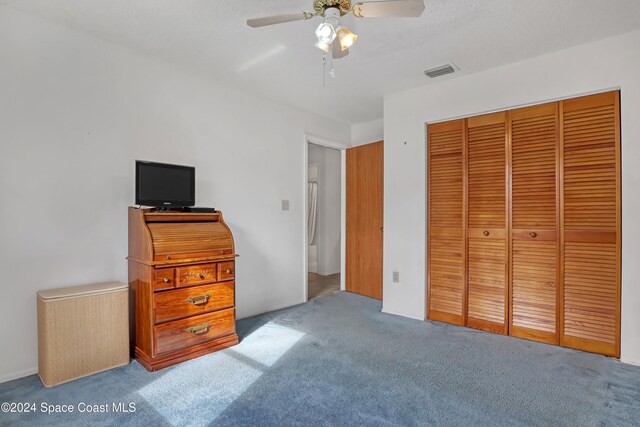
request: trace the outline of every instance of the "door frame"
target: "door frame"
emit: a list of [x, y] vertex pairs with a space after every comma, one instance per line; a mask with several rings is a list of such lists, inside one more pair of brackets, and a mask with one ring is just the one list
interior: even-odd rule
[[304, 137], [303, 160], [303, 180], [302, 184], [303, 200], [303, 273], [303, 303], [308, 301], [308, 228], [307, 208], [308, 204], [308, 191], [307, 187], [308, 177], [308, 146], [310, 143], [328, 148], [339, 150], [341, 157], [341, 194], [340, 221], [341, 225], [340, 236], [340, 288], [343, 292], [346, 288], [345, 281], [346, 255], [346, 151], [351, 146], [341, 143], [306, 133]]

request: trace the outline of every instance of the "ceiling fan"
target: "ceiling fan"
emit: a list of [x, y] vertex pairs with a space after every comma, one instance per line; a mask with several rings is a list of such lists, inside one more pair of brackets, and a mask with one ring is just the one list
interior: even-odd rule
[[403, 0], [369, 1], [358, 2], [352, 6], [350, 0], [313, 0], [313, 12], [306, 11], [295, 13], [251, 19], [247, 20], [247, 25], [254, 28], [283, 23], [302, 20], [308, 20], [316, 16], [322, 16], [324, 20], [315, 31], [318, 41], [315, 45], [326, 53], [331, 50], [333, 58], [337, 59], [348, 55], [349, 49], [356, 41], [358, 36], [350, 31], [347, 27], [341, 24], [340, 19], [343, 15], [352, 14], [358, 18], [381, 17], [419, 17], [425, 9], [424, 0]]

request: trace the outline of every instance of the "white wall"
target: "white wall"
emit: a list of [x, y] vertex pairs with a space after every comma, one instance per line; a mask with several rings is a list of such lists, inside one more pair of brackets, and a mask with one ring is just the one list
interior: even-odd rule
[[309, 143], [308, 160], [309, 164], [318, 164], [318, 208], [316, 226], [316, 235], [313, 242], [317, 247], [317, 273], [321, 275], [328, 275], [340, 273], [341, 227], [341, 154], [339, 150]]
[[384, 133], [383, 132], [383, 118], [371, 121], [353, 124], [351, 126], [351, 144], [353, 147], [377, 142], [383, 140]]
[[[385, 182], [384, 311], [421, 319], [425, 317], [425, 176], [425, 122], [431, 122], [575, 96], [605, 89], [621, 88], [622, 138], [623, 212], [621, 361], [640, 365], [640, 249], [640, 147], [640, 31], [637, 31], [479, 73], [387, 96], [384, 102]], [[401, 284], [392, 284], [392, 270], [401, 271]]]
[[[121, 47], [116, 46], [5, 7], [0, 7], [0, 204], [0, 258], [2, 266], [0, 296], [0, 382], [37, 371], [36, 290], [117, 279], [127, 282], [127, 206], [134, 203], [134, 159], [146, 159], [197, 166], [197, 205], [220, 208], [235, 235], [237, 253], [237, 310], [239, 318], [303, 302], [304, 261], [303, 249], [304, 132], [347, 144], [350, 140], [350, 126], [263, 100]], [[281, 199], [291, 200], [291, 211], [281, 211]]]

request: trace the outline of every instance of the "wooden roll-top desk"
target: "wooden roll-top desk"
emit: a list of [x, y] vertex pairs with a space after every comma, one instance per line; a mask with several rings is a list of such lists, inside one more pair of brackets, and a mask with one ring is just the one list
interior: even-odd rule
[[206, 213], [161, 212], [154, 209], [140, 209], [129, 206], [129, 281], [134, 309], [135, 339], [134, 356], [146, 369], [153, 371], [238, 344], [235, 328], [235, 254], [233, 237], [220, 212]]

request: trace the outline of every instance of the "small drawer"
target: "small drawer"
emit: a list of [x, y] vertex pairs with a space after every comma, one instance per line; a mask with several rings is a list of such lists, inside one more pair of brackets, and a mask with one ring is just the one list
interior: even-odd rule
[[190, 286], [217, 281], [217, 271], [215, 262], [210, 264], [203, 264], [184, 267], [176, 267], [176, 287], [182, 287]]
[[222, 281], [227, 280], [233, 280], [235, 276], [234, 262], [232, 260], [228, 262], [221, 262], [217, 264], [218, 268], [218, 280]]
[[173, 268], [165, 268], [161, 269], [155, 269], [154, 290], [156, 291], [168, 289], [172, 289], [175, 287], [174, 270]]
[[158, 355], [179, 350], [200, 344], [225, 336], [235, 333], [234, 308], [229, 308], [208, 313], [158, 325], [154, 327], [155, 347], [155, 354]]
[[215, 310], [232, 307], [234, 306], [234, 282], [219, 283], [207, 284], [159, 293], [155, 295], [155, 319], [157, 323], [173, 320], [189, 316], [201, 314]]

